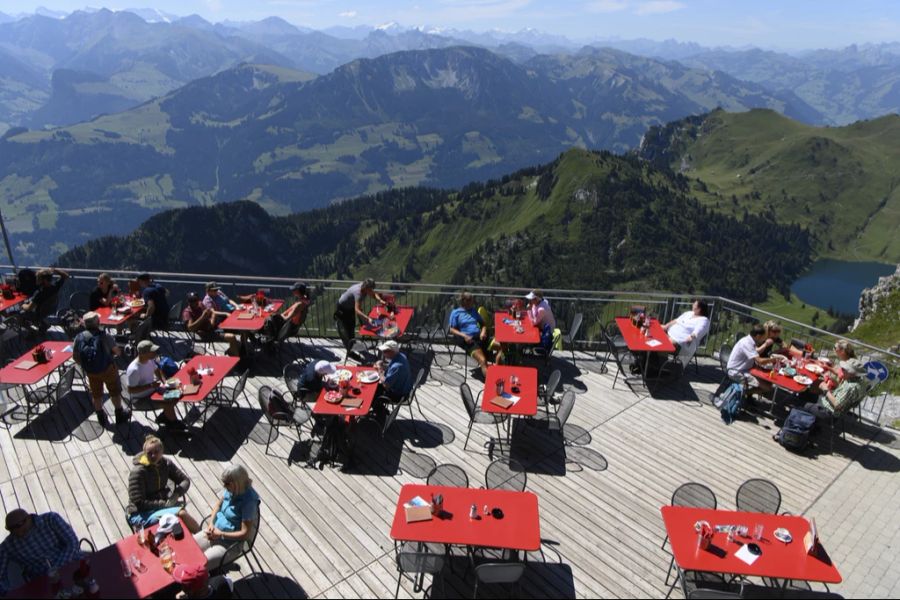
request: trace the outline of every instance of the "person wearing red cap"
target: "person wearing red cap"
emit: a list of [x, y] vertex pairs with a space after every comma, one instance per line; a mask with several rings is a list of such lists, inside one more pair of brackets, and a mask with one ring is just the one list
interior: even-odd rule
[[211, 578], [205, 565], [191, 565], [177, 564], [172, 573], [173, 579], [182, 586], [182, 590], [177, 594], [175, 598], [233, 598], [233, 583], [231, 579], [221, 575]]

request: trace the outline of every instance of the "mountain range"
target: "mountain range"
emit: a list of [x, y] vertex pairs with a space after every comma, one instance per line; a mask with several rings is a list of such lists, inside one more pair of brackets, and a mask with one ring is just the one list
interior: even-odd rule
[[732, 217], [711, 211], [689, 195], [689, 179], [667, 169], [659, 170], [636, 157], [571, 149], [547, 165], [525, 169], [482, 184], [469, 184], [457, 192], [417, 187], [387, 191], [301, 214], [275, 218], [251, 201], [170, 210], [154, 216], [128, 236], [98, 238], [68, 252], [58, 259], [61, 266], [220, 273], [255, 273], [297, 277], [375, 277], [382, 280], [441, 282], [459, 286], [480, 284], [599, 289], [666, 289], [722, 294], [748, 302], [764, 300], [770, 288], [784, 289], [809, 263], [812, 253], [809, 236], [801, 227], [780, 225], [765, 216]]
[[720, 73], [711, 74], [611, 50], [587, 49], [577, 55], [537, 56], [522, 65], [480, 48], [454, 47], [445, 49], [401, 52], [369, 60], [357, 60], [320, 77], [271, 66], [243, 65], [190, 83], [163, 97], [130, 110], [72, 126], [45, 131], [10, 130], [0, 141], [0, 180], [5, 218], [23, 257], [38, 262], [97, 234], [127, 232], [156, 211], [172, 207], [252, 198], [277, 215], [310, 208], [384, 189], [415, 185], [456, 187], [550, 160], [570, 146], [624, 151], [637, 145], [648, 127], [722, 106], [735, 111], [764, 105], [804, 120], [815, 112], [791, 94], [773, 94]]

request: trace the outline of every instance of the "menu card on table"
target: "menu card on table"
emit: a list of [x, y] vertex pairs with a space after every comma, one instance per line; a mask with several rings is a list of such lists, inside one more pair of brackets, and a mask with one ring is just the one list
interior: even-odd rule
[[508, 408], [516, 404], [521, 398], [508, 393], [504, 393], [499, 396], [492, 398], [491, 402], [496, 405], [502, 408]]
[[431, 507], [425, 500], [418, 496], [416, 496], [404, 505], [406, 519], [407, 523], [426, 521], [430, 521], [432, 518]]

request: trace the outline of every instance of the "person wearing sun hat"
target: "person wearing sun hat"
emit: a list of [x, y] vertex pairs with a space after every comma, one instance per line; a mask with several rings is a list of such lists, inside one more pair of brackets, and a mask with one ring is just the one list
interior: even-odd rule
[[849, 358], [839, 363], [843, 378], [834, 390], [830, 391], [824, 382], [820, 384], [819, 388], [821, 392], [818, 402], [805, 404], [802, 409], [816, 416], [817, 424], [822, 419], [842, 415], [862, 401], [866, 394], [866, 389], [862, 379], [865, 374], [865, 367], [857, 358]]
[[378, 366], [383, 369], [383, 376], [379, 392], [380, 396], [385, 396], [393, 402], [398, 402], [408, 395], [412, 389], [413, 381], [410, 367], [407, 357], [400, 350], [399, 342], [393, 340], [387, 340], [378, 346], [378, 350], [382, 352], [384, 359]]
[[182, 588], [175, 598], [233, 598], [233, 583], [231, 579], [221, 575], [210, 578], [207, 567], [203, 565], [177, 564], [172, 572], [172, 577]]

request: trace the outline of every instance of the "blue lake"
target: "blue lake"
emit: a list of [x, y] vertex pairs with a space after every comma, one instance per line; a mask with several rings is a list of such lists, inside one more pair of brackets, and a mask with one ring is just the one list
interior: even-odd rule
[[880, 277], [894, 273], [897, 266], [875, 262], [850, 262], [825, 259], [814, 262], [810, 271], [792, 284], [791, 291], [805, 303], [826, 309], [831, 307], [840, 312], [854, 315], [858, 313], [859, 296], [863, 289], [873, 286]]

